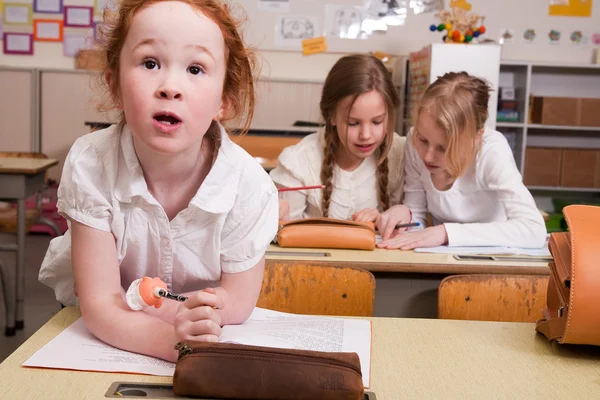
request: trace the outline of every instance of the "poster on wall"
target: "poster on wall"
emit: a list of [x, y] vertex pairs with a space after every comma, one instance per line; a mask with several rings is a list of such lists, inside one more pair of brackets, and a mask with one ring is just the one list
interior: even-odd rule
[[55, 42], [59, 42], [63, 41], [63, 20], [41, 20], [35, 19], [33, 26], [33, 32], [34, 40], [38, 41]]
[[93, 27], [93, 7], [73, 6], [65, 6], [64, 17], [64, 27]]
[[287, 13], [290, 11], [290, 0], [259, 0], [259, 9], [262, 11], [274, 12]]
[[3, 14], [3, 20], [4, 24], [9, 25], [32, 25], [32, 4], [26, 4], [4, 3]]
[[585, 17], [590, 17], [592, 12], [592, 5], [593, 0], [549, 0], [549, 15], [552, 16]]
[[64, 35], [63, 44], [63, 55], [67, 57], [75, 57], [80, 50], [88, 48], [91, 41], [88, 35]]
[[61, 14], [63, 11], [63, 0], [34, 0], [33, 5], [33, 9], [35, 13], [54, 13]]
[[338, 37], [344, 39], [366, 39], [368, 33], [363, 28], [363, 22], [366, 17], [366, 10], [364, 7], [344, 5], [334, 5], [328, 4], [325, 9], [326, 13], [325, 28], [325, 34], [328, 36]]
[[4, 54], [25, 55], [33, 55], [33, 35], [26, 33], [3, 33], [3, 48]]
[[318, 35], [318, 18], [313, 16], [299, 15], [286, 15], [277, 17], [275, 29], [275, 45], [282, 47], [287, 47], [300, 50], [302, 47], [302, 40], [312, 38]]

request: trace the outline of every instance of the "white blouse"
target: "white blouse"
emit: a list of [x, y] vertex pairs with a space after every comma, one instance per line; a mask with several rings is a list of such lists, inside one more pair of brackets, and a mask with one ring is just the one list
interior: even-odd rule
[[[174, 292], [188, 292], [218, 285], [222, 272], [233, 273], [250, 269], [262, 258], [277, 229], [278, 211], [277, 191], [268, 175], [252, 157], [231, 141], [222, 126], [222, 144], [212, 168], [189, 205], [170, 221], [161, 205], [156, 201], [149, 191], [134, 149], [130, 130], [126, 127], [121, 131], [116, 125], [106, 129], [85, 135], [74, 143], [66, 159], [58, 192], [58, 211], [67, 218], [114, 235], [121, 275], [121, 285], [126, 291], [132, 281], [143, 276], [160, 277]], [[40, 270], [39, 280], [55, 290], [57, 300], [66, 306], [78, 303], [73, 291], [74, 281], [71, 264], [71, 239], [70, 230], [62, 236], [52, 240]]]
[[[367, 208], [375, 208], [383, 211], [379, 202], [377, 172], [377, 155], [373, 154], [365, 160], [353, 171], [345, 171], [335, 164], [332, 179], [333, 188], [328, 215], [331, 218], [349, 220], [354, 213]], [[309, 186], [322, 184], [320, 174], [323, 158], [324, 130], [320, 128], [318, 132], [307, 136], [295, 145], [285, 148], [279, 156], [277, 167], [271, 171], [270, 176], [277, 185], [284, 187]], [[397, 204], [402, 201], [403, 193], [404, 169], [404, 154], [405, 138], [395, 134], [392, 146], [388, 155], [388, 190], [390, 197], [390, 205]], [[322, 201], [322, 190], [306, 190], [304, 191], [282, 192], [279, 197], [289, 202], [291, 219], [297, 219], [323, 216]]]
[[406, 175], [404, 204], [410, 208], [413, 214], [413, 220], [424, 222], [427, 212], [432, 214], [434, 225], [443, 223], [447, 232], [449, 246], [509, 246], [531, 248], [538, 248], [544, 245], [546, 238], [545, 224], [532, 196], [523, 183], [508, 142], [502, 133], [486, 128], [483, 135], [481, 146], [474, 164], [448, 190], [440, 191], [434, 187], [429, 173], [409, 138], [406, 148]]

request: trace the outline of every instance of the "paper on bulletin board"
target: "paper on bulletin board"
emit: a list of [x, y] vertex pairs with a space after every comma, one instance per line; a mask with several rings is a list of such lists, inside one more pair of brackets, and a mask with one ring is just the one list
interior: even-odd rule
[[582, 17], [590, 17], [592, 12], [592, 4], [593, 0], [549, 0], [549, 16], [559, 16]]
[[327, 47], [326, 40], [324, 36], [308, 39], [302, 41], [302, 45], [303, 55], [310, 55], [319, 53], [323, 53], [327, 51]]
[[75, 57], [80, 50], [88, 48], [91, 41], [89, 36], [83, 35], [64, 35], [63, 44], [63, 55], [67, 57]]
[[318, 35], [318, 18], [314, 16], [300, 15], [287, 15], [283, 16], [279, 16], [276, 21], [275, 32], [275, 44], [280, 47], [286, 47], [300, 50], [302, 47], [301, 42], [303, 40], [312, 38]]
[[406, 19], [410, 5], [414, 1], [400, 0], [364, 0], [364, 5], [367, 11], [367, 18], [371, 20], [377, 20], [382, 22], [389, 26], [400, 26], [405, 24]]
[[262, 11], [277, 12], [284, 13], [288, 13], [290, 10], [290, 0], [259, 0], [259, 9]]
[[328, 4], [325, 8], [325, 35], [345, 39], [366, 39], [368, 34], [363, 28], [363, 22], [366, 18], [367, 14], [365, 7], [346, 5], [336, 5]]

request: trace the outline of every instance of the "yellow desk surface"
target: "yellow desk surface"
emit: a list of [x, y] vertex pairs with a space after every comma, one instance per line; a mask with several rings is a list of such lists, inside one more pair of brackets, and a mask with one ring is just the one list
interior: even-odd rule
[[[413, 251], [407, 251], [376, 249], [372, 251], [330, 249], [282, 248], [276, 245], [272, 245], [267, 249], [266, 256], [267, 262], [311, 262], [311, 264], [348, 266], [365, 269], [374, 272], [400, 272], [423, 273], [456, 274], [487, 274], [491, 273], [504, 274], [522, 274], [549, 275], [549, 269], [546, 262], [537, 260], [524, 262], [520, 261], [461, 261], [454, 259], [453, 255], [445, 254], [417, 253]], [[319, 256], [313, 253], [328, 253], [330, 256]]]
[[8, 158], [0, 158], [0, 173], [7, 174], [36, 174], [58, 164], [58, 160], [54, 159], [23, 158], [6, 157]]
[[[371, 386], [368, 390], [375, 392], [378, 400], [415, 399], [480, 399], [495, 398], [518, 399], [598, 399], [600, 395], [600, 348], [584, 346], [563, 347], [549, 344], [542, 336], [535, 333], [534, 324], [390, 318], [372, 318], [372, 347]], [[20, 365], [46, 343], [81, 316], [78, 308], [70, 307], [62, 310], [21, 346], [0, 365], [0, 379], [3, 399], [102, 399], [112, 383], [117, 381], [159, 383], [172, 383], [171, 378], [128, 374], [104, 373], [45, 369], [24, 368]]]

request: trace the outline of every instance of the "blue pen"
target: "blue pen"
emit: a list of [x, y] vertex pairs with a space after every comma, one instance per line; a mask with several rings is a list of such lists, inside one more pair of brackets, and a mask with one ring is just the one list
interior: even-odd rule
[[417, 227], [421, 225], [420, 222], [413, 222], [415, 223], [401, 224], [397, 224], [395, 227], [395, 229], [407, 228], [412, 227]]

